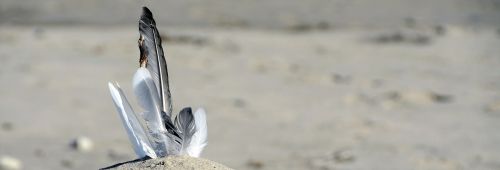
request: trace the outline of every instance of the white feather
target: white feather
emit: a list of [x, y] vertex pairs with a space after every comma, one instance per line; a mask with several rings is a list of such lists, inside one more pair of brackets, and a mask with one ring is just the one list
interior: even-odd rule
[[115, 85], [111, 83], [108, 83], [109, 89], [115, 105], [118, 111], [129, 138], [137, 155], [142, 158], [143, 157], [148, 156], [152, 158], [158, 157], [152, 148], [150, 143], [142, 126], [139, 120], [136, 116], [128, 101], [121, 90], [118, 84]]
[[193, 116], [194, 118], [196, 131], [193, 135], [190, 142], [189, 146], [187, 146], [186, 151], [190, 156], [195, 157], [199, 157], [204, 148], [207, 144], [207, 125], [206, 114], [203, 108], [199, 108], [194, 114]]
[[161, 115], [160, 104], [160, 99], [155, 86], [154, 82], [148, 70], [141, 67], [136, 72], [133, 79], [133, 89], [140, 106], [144, 109], [143, 115], [142, 115], [147, 122], [151, 130], [158, 131], [165, 131], [164, 123]]
[[149, 71], [145, 68], [140, 67], [136, 72], [133, 79], [133, 84], [134, 92], [139, 102], [139, 105], [145, 110], [142, 114], [142, 116], [146, 121], [147, 128], [150, 132], [148, 135], [150, 141], [157, 155], [161, 157], [169, 155], [175, 155], [179, 153], [181, 147], [179, 138], [169, 133], [165, 121], [170, 121], [170, 119], [165, 113], [161, 111], [161, 107], [159, 94]]

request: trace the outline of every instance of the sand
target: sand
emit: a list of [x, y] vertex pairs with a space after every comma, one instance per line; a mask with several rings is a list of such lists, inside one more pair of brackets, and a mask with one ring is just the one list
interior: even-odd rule
[[120, 24], [135, 25], [137, 18], [140, 14], [140, 6], [145, 5], [149, 6], [155, 15], [158, 22], [171, 26], [210, 27], [294, 28], [301, 29], [313, 27], [329, 27], [333, 28], [358, 27], [392, 28], [406, 24], [414, 25], [414, 22], [430, 24], [447, 24], [471, 26], [500, 26], [498, 19], [500, 15], [500, 2], [495, 0], [441, 0], [437, 1], [433, 0], [359, 0], [355, 1], [337, 0], [257, 0], [251, 1], [217, 0], [206, 1], [192, 0], [181, 1], [175, 0], [127, 0], [85, 1], [30, 0], [3, 0], [0, 6], [0, 24], [44, 24], [69, 25], [73, 24], [110, 25]]
[[138, 161], [131, 162], [118, 165], [114, 165], [105, 169], [129, 170], [149, 169], [166, 170], [183, 170], [187, 169], [200, 170], [210, 169], [219, 170], [230, 170], [232, 169], [225, 166], [215, 162], [209, 160], [198, 158], [191, 157], [187, 156], [168, 156], [170, 157], [163, 158], [153, 159]]
[[[412, 169], [420, 170], [437, 169], [500, 169], [500, 114], [498, 104], [500, 100], [500, 38], [495, 28], [475, 29], [444, 24], [444, 30], [436, 31], [435, 26], [376, 30], [370, 29], [296, 30], [221, 29], [165, 27], [160, 25], [160, 31], [171, 40], [164, 41], [170, 72], [175, 111], [187, 106], [206, 108], [208, 119], [209, 143], [202, 157], [237, 169]], [[0, 153], [21, 160], [23, 169], [32, 170], [72, 169], [77, 170], [102, 168], [117, 163], [136, 159], [107, 89], [107, 81], [118, 81], [133, 103], [131, 83], [133, 74], [138, 66], [137, 31], [135, 26], [98, 27], [84, 26], [0, 26]], [[80, 136], [86, 136], [93, 142], [93, 148], [85, 152], [71, 149], [72, 140]]]

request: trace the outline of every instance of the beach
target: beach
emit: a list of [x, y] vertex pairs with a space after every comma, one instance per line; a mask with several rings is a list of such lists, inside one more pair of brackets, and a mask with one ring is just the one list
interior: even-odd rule
[[[328, 169], [351, 170], [383, 169], [450, 170], [473, 169], [500, 169], [500, 68], [500, 34], [497, 27], [485, 24], [422, 22], [417, 18], [386, 26], [349, 25], [315, 22], [288, 25], [279, 23], [270, 26], [252, 19], [249, 25], [202, 26], [185, 24], [169, 24], [159, 19], [158, 26], [162, 38], [168, 66], [174, 113], [178, 113], [183, 107], [206, 108], [208, 124], [208, 144], [201, 157], [235, 169]], [[78, 170], [103, 168], [118, 163], [137, 159], [134, 153], [108, 91], [107, 82], [119, 82], [136, 112], [141, 111], [133, 94], [132, 78], [139, 64], [137, 16], [126, 23], [101, 25], [99, 20], [86, 24], [48, 23], [18, 24], [14, 21], [0, 25], [0, 154], [20, 160], [23, 169], [32, 170], [72, 169]], [[152, 9], [159, 17], [168, 12]]]

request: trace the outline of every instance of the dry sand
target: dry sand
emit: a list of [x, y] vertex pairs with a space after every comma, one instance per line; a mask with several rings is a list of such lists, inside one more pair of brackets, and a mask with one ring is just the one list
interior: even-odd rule
[[[500, 38], [495, 29], [470, 29], [445, 25], [443, 30], [431, 28], [396, 30], [298, 30], [290, 31], [223, 29], [185, 29], [159, 26], [160, 30], [169, 40], [165, 42], [175, 108], [179, 109], [184, 106], [205, 107], [208, 113], [209, 143], [202, 157], [239, 169], [441, 169], [500, 169], [500, 106]], [[135, 27], [17, 27], [1, 26], [0, 31], [0, 153], [19, 159], [27, 170], [78, 169], [97, 169], [116, 163], [136, 159], [107, 90], [107, 81], [118, 81], [133, 103], [131, 81], [134, 72], [138, 65], [137, 32]], [[93, 142], [92, 150], [83, 153], [70, 148], [71, 141], [80, 136], [88, 136]]]
[[209, 169], [218, 170], [232, 170], [225, 166], [215, 162], [208, 160], [200, 158], [195, 158], [187, 156], [169, 156], [169, 157], [158, 159], [140, 160], [126, 163], [106, 168], [106, 169], [129, 170], [151, 169], [160, 170], [185, 170], [189, 169], [194, 170], [205, 170]]
[[124, 24], [135, 25], [137, 18], [140, 14], [140, 6], [148, 5], [156, 16], [155, 21], [171, 26], [220, 27], [285, 28], [290, 27], [329, 26], [334, 28], [357, 27], [392, 28], [414, 21], [429, 24], [449, 24], [471, 26], [500, 26], [500, 2], [496, 0], [378, 0], [247, 0], [240, 1], [228, 0], [212, 0], [208, 1], [192, 0], [110, 0], [102, 1], [98, 0], [76, 1], [44, 0], [2, 0], [0, 7], [0, 24], [86, 24], [105, 25]]

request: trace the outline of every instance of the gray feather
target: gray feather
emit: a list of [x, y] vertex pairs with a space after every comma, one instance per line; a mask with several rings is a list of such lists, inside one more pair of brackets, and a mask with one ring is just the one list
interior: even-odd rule
[[147, 7], [143, 7], [143, 12], [139, 21], [139, 30], [140, 36], [139, 40], [140, 58], [140, 66], [146, 68], [150, 73], [156, 88], [160, 100], [159, 107], [161, 111], [160, 113], [163, 120], [164, 126], [166, 131], [162, 133], [168, 136], [169, 140], [165, 141], [167, 144], [167, 153], [174, 155], [180, 151], [182, 146], [182, 138], [179, 131], [175, 126], [171, 120], [172, 110], [172, 102], [169, 85], [167, 66], [161, 43], [161, 39], [151, 12]]
[[170, 118], [172, 111], [172, 103], [169, 85], [167, 66], [163, 50], [161, 43], [161, 38], [157, 29], [155, 21], [151, 12], [147, 7], [143, 7], [143, 12], [140, 18], [139, 23], [139, 27], [140, 37], [139, 41], [140, 57], [140, 63], [141, 67], [146, 67], [150, 72], [152, 76], [156, 86], [158, 90], [161, 101], [161, 108], [165, 114], [165, 118]]
[[[189, 107], [182, 109], [175, 119], [175, 124], [176, 126], [179, 130], [181, 134], [182, 142], [182, 150], [190, 145], [191, 138], [195, 132], [196, 128], [196, 127], [192, 111], [193, 110]], [[180, 153], [183, 154], [185, 153]]]

